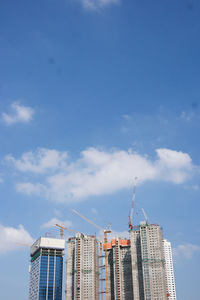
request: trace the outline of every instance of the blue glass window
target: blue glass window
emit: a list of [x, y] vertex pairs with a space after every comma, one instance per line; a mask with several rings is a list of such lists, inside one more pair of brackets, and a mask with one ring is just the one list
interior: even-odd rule
[[48, 291], [48, 300], [53, 300], [53, 293], [54, 295], [54, 299], [57, 300], [62, 300], [62, 283], [63, 263], [63, 259], [62, 257], [50, 256], [41, 256], [40, 271], [40, 275], [39, 296], [39, 300], [46, 300], [47, 293]]

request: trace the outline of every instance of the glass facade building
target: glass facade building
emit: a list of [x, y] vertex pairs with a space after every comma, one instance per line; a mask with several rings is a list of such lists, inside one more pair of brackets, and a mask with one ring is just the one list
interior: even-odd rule
[[63, 266], [63, 252], [65, 245], [65, 241], [60, 239], [45, 238], [41, 238], [35, 242], [31, 248], [31, 256], [30, 277], [29, 296], [29, 300], [62, 300], [62, 288]]

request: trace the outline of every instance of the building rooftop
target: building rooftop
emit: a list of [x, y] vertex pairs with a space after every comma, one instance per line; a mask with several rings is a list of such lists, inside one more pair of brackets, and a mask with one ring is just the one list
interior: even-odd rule
[[66, 240], [62, 239], [47, 237], [40, 237], [39, 239], [35, 241], [33, 245], [31, 246], [30, 250], [30, 254], [32, 255], [40, 248], [55, 249], [64, 250], [65, 248], [65, 241]]

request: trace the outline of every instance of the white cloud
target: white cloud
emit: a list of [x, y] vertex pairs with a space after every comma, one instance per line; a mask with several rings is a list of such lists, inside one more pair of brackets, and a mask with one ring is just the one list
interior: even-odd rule
[[16, 186], [17, 191], [24, 194], [30, 195], [39, 194], [44, 195], [47, 191], [47, 190], [46, 186], [39, 183], [23, 182], [25, 183], [17, 183]]
[[192, 161], [189, 155], [185, 153], [167, 149], [157, 149], [156, 151], [158, 155], [159, 159], [156, 164], [157, 164], [157, 168], [159, 172], [160, 179], [171, 181], [178, 184], [181, 183], [185, 182], [189, 178], [194, 167], [192, 164]]
[[90, 10], [97, 10], [113, 4], [119, 4], [120, 2], [120, 0], [79, 0], [82, 4], [85, 9]]
[[56, 218], [52, 218], [52, 219], [45, 223], [40, 227], [45, 228], [50, 228], [52, 227], [56, 224], [62, 225], [63, 226], [69, 228], [72, 226], [72, 222], [68, 220], [66, 220], [62, 221]]
[[16, 160], [12, 155], [7, 155], [5, 158], [6, 161], [12, 163], [15, 167], [17, 169], [20, 171], [25, 172], [29, 171], [35, 173], [44, 173], [50, 170], [55, 170], [60, 169], [65, 166], [67, 157], [67, 152], [60, 152], [56, 150], [52, 149], [39, 148], [36, 152], [33, 153], [32, 151], [27, 152], [23, 154], [20, 160]]
[[35, 153], [31, 152], [31, 155], [23, 154], [21, 159], [17, 160], [10, 156], [8, 159], [18, 171], [24, 172], [31, 174], [39, 173], [40, 177], [36, 183], [32, 178], [25, 182], [19, 182], [17, 185], [17, 191], [30, 195], [38, 195], [59, 202], [79, 201], [91, 196], [96, 196], [100, 195], [111, 194], [120, 190], [130, 188], [133, 184], [133, 177], [139, 177], [138, 184], [151, 180], [171, 182], [175, 184], [180, 184], [185, 182], [191, 178], [197, 168], [192, 163], [190, 156], [186, 153], [168, 149], [156, 149], [157, 158], [153, 160], [144, 155], [141, 155], [130, 150], [126, 151], [122, 150], [116, 150], [106, 151], [95, 148], [90, 148], [81, 152], [81, 157], [73, 161], [68, 158], [65, 152], [59, 152], [55, 150], [55, 163], [43, 163], [49, 155], [49, 149], [42, 149], [42, 159], [38, 157], [39, 150]]
[[30, 245], [32, 244], [34, 240], [33, 239], [30, 235], [24, 228], [22, 225], [19, 225], [18, 228], [8, 227], [4, 227], [4, 226], [0, 224], [0, 254], [5, 253], [12, 250], [16, 250], [19, 249], [21, 243], [22, 244], [26, 245]]
[[178, 247], [173, 249], [174, 256], [177, 257], [182, 257], [187, 259], [191, 259], [193, 255], [195, 252], [199, 252], [200, 250], [200, 246], [188, 243], [180, 245]]
[[33, 119], [34, 109], [30, 107], [21, 105], [19, 103], [15, 102], [11, 104], [11, 108], [12, 112], [10, 114], [3, 112], [2, 115], [2, 119], [7, 125], [11, 125], [17, 123], [27, 123], [31, 121]]

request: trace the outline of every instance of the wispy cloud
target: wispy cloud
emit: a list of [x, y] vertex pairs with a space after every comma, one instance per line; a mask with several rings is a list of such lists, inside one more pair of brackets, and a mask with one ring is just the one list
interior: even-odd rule
[[188, 122], [192, 120], [193, 119], [195, 115], [194, 112], [190, 112], [182, 111], [180, 116], [180, 120], [181, 119]]
[[60, 210], [56, 209], [55, 210], [54, 212], [57, 217], [61, 217], [62, 216], [62, 212]]
[[122, 115], [123, 119], [127, 120], [128, 121], [132, 119], [131, 115], [127, 114], [123, 114], [125, 115]]
[[79, 0], [82, 4], [85, 9], [90, 10], [98, 10], [110, 5], [115, 4], [115, 5], [120, 3], [120, 0]]
[[2, 118], [2, 119], [6, 125], [12, 125], [16, 123], [26, 123], [30, 122], [33, 118], [34, 113], [34, 109], [30, 107], [21, 105], [17, 102], [15, 102], [11, 104], [11, 113], [7, 113], [3, 112], [1, 116]]
[[139, 154], [132, 151], [116, 150], [105, 151], [97, 148], [89, 148], [81, 152], [80, 158], [73, 160], [64, 152], [53, 150], [56, 158], [53, 164], [49, 164], [49, 154], [52, 151], [48, 149], [42, 149], [42, 160], [40, 157], [41, 150], [40, 149], [35, 152], [31, 152], [31, 156], [25, 152], [19, 160], [11, 156], [5, 158], [15, 169], [25, 174], [26, 178], [29, 174], [29, 180], [18, 182], [16, 186], [18, 191], [30, 195], [37, 195], [59, 202], [63, 202], [80, 201], [88, 197], [109, 194], [132, 187], [134, 176], [139, 177], [138, 184], [148, 181], [164, 181], [176, 184], [182, 184], [189, 180], [195, 173], [197, 167], [193, 165], [192, 160], [188, 154], [178, 151], [163, 148], [155, 150], [157, 155], [155, 159], [151, 159], [144, 155]]
[[97, 213], [98, 215], [98, 211], [94, 208], [93, 209], [92, 207], [91, 212], [96, 215]]
[[39, 148], [36, 152], [32, 152], [32, 151], [27, 152], [22, 155], [21, 159], [17, 160], [11, 155], [7, 155], [5, 158], [6, 161], [12, 164], [20, 171], [24, 172], [41, 173], [49, 172], [49, 171], [61, 169], [66, 167], [67, 152], [62, 152], [52, 149]]
[[192, 186], [193, 191], [194, 190], [197, 191], [200, 189], [200, 186], [196, 184]]
[[16, 190], [19, 192], [30, 196], [31, 195], [39, 195], [43, 196], [46, 195], [47, 197], [47, 189], [45, 185], [44, 184], [36, 183], [26, 182], [22, 182], [24, 183], [20, 183], [16, 184]]
[[31, 245], [33, 242], [34, 241], [30, 234], [26, 231], [22, 225], [19, 225], [18, 228], [8, 227], [6, 227], [0, 224], [0, 254], [5, 253], [12, 250], [16, 250], [19, 249], [20, 245], [23, 244]]
[[179, 257], [180, 259], [180, 257], [188, 259], [191, 259], [193, 255], [197, 252], [200, 252], [200, 246], [198, 245], [191, 244], [189, 243], [184, 243], [186, 244], [182, 244], [178, 246], [179, 247], [173, 249], [173, 252], [175, 257]]
[[188, 190], [192, 190], [196, 192], [200, 190], [200, 185], [198, 184], [197, 184], [193, 183], [195, 184], [190, 184], [186, 185], [188, 184], [184, 185], [184, 189]]
[[68, 220], [65, 220], [63, 221], [56, 218], [52, 218], [41, 226], [43, 228], [51, 228], [56, 224], [58, 224], [66, 227], [69, 228], [72, 226], [72, 222]]

